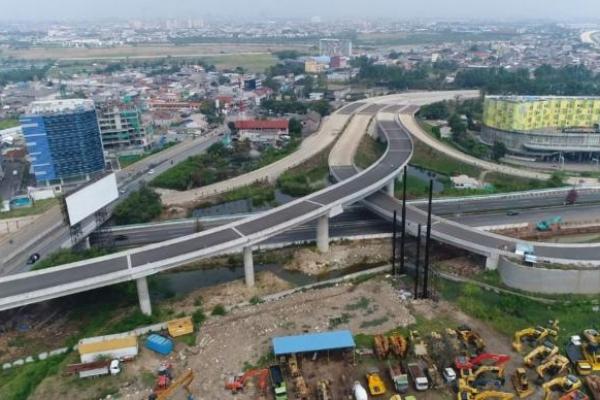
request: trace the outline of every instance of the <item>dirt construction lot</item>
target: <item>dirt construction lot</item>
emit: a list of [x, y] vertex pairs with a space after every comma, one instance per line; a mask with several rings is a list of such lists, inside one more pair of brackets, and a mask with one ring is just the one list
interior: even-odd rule
[[[227, 377], [257, 367], [263, 367], [274, 361], [271, 355], [272, 337], [338, 329], [350, 329], [355, 336], [358, 347], [370, 348], [368, 335], [384, 333], [399, 329], [404, 335], [410, 329], [420, 329], [423, 335], [433, 330], [442, 331], [444, 327], [455, 327], [461, 324], [468, 324], [485, 338], [488, 352], [512, 354], [513, 358], [507, 368], [507, 377], [521, 361], [511, 350], [509, 338], [502, 336], [484, 324], [467, 316], [448, 303], [440, 302], [402, 300], [399, 291], [388, 278], [380, 276], [358, 284], [345, 283], [320, 289], [296, 293], [280, 300], [231, 309], [225, 316], [211, 316], [201, 327], [194, 345], [189, 346], [179, 341], [169, 360], [174, 364], [174, 376], [178, 375], [187, 368], [191, 368], [196, 376], [190, 388], [195, 400], [237, 399], [242, 400], [257, 399], [257, 391], [252, 382], [244, 392], [234, 396], [223, 387]], [[83, 383], [75, 378], [55, 377], [52, 382], [45, 381], [38, 389], [34, 398], [88, 399], [119, 398], [138, 400], [146, 399], [150, 392], [157, 366], [164, 359], [145, 349], [141, 349], [140, 357], [125, 366], [125, 372], [117, 377], [105, 377]], [[360, 380], [365, 387], [365, 372], [374, 367], [378, 368], [388, 387], [387, 395], [380, 398], [388, 399], [393, 389], [386, 372], [387, 363], [368, 355], [358, 356], [353, 364], [351, 354], [332, 354], [329, 361], [323, 353], [313, 362], [312, 354], [300, 359], [300, 364], [310, 390], [314, 390], [318, 381], [328, 379], [336, 399], [344, 399], [355, 380]], [[449, 387], [443, 386], [438, 390], [418, 394], [418, 399], [435, 400], [452, 398], [456, 396]], [[204, 294], [205, 305], [214, 304], [209, 295]], [[185, 399], [185, 392], [180, 392], [172, 399]], [[287, 387], [292, 394], [294, 386], [290, 381]], [[212, 287], [211, 292], [216, 295], [221, 292]]]

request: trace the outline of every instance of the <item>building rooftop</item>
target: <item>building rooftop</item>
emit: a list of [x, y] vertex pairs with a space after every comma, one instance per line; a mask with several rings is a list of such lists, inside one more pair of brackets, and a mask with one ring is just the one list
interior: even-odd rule
[[53, 114], [60, 113], [83, 110], [84, 111], [94, 110], [95, 106], [93, 101], [88, 99], [67, 99], [63, 100], [36, 101], [32, 102], [27, 109], [27, 113], [35, 115], [44, 114]]
[[283, 130], [288, 129], [289, 124], [288, 120], [284, 119], [280, 119], [276, 120], [241, 120], [235, 122], [235, 127], [240, 130], [261, 129], [278, 129]]
[[332, 332], [314, 333], [301, 335], [281, 337], [275, 337], [272, 341], [275, 356], [290, 354], [321, 351], [346, 349], [355, 347], [355, 343], [352, 335], [349, 330], [341, 330]]
[[596, 96], [533, 96], [528, 96], [506, 95], [487, 95], [486, 99], [502, 100], [506, 101], [519, 102], [526, 102], [541, 101], [562, 99], [569, 100], [600, 100], [600, 97]]

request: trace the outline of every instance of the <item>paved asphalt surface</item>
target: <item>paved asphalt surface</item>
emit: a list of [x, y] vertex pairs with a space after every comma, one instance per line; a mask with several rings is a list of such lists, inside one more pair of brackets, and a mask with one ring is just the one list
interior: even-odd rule
[[[122, 170], [117, 173], [119, 187], [121, 192], [119, 200], [111, 206], [111, 210], [122, 200], [126, 198], [144, 182], [192, 156], [202, 152], [220, 139], [217, 135], [201, 138], [180, 145], [180, 149], [173, 147], [167, 150], [169, 155], [158, 153], [154, 156], [136, 163], [135, 168]], [[0, 276], [28, 271], [29, 267], [26, 263], [31, 254], [38, 253], [43, 257], [54, 252], [70, 239], [69, 229], [62, 225], [48, 231], [30, 246], [23, 246], [20, 240], [16, 239], [11, 243], [4, 244], [2, 249], [3, 254], [10, 254], [14, 251], [9, 248], [14, 247], [21, 251], [0, 261]], [[57, 209], [56, 214], [46, 219], [45, 225], [49, 227], [53, 224], [60, 223], [61, 216]], [[36, 231], [43, 232], [47, 229], [36, 223]], [[83, 224], [89, 223], [94, 217], [86, 219]], [[148, 173], [152, 169], [154, 170], [153, 174]]]
[[[37, 290], [49, 289], [57, 297], [63, 293], [56, 286], [61, 283], [76, 283], [88, 278], [98, 278], [95, 284], [97, 287], [112, 283], [109, 279], [105, 284], [102, 278], [109, 272], [120, 271], [129, 274], [136, 274], [136, 270], [159, 260], [164, 265], [177, 265], [185, 260], [180, 258], [175, 263], [175, 257], [179, 257], [218, 245], [221, 250], [237, 247], [247, 239], [243, 237], [259, 233], [259, 237], [272, 236], [284, 232], [289, 221], [306, 221], [315, 219], [315, 214], [306, 215], [318, 211], [323, 205], [332, 205], [349, 196], [355, 195], [369, 186], [390, 176], [407, 162], [411, 154], [412, 146], [409, 131], [395, 121], [383, 119], [379, 124], [388, 141], [388, 150], [379, 163], [360, 175], [289, 204], [277, 208], [254, 218], [246, 219], [219, 229], [215, 229], [195, 237], [187, 238], [155, 248], [143, 248], [131, 251], [131, 265], [128, 271], [126, 254], [116, 254], [101, 260], [91, 260], [83, 267], [49, 270], [44, 272], [43, 277], [27, 275], [0, 281], [0, 292], [4, 298]], [[434, 236], [456, 238], [493, 249], [508, 248], [515, 243], [510, 239], [482, 233], [460, 225], [454, 224], [435, 218], [433, 228]], [[541, 244], [535, 246], [539, 256], [588, 260], [597, 258], [598, 247], [571, 249], [567, 247]], [[375, 206], [388, 217], [393, 209], [399, 209], [399, 202], [381, 192], [377, 192], [366, 198], [366, 203]], [[424, 212], [410, 205], [407, 216], [409, 221], [424, 224], [426, 217]], [[346, 166], [332, 172], [338, 176], [351, 174]], [[416, 111], [417, 107], [411, 106], [404, 110], [407, 115]], [[373, 112], [380, 110], [373, 107]]]
[[[186, 239], [154, 248], [133, 250], [131, 254], [131, 272], [135, 274], [135, 269], [153, 262], [161, 261], [206, 249], [219, 244], [229, 245], [234, 240], [270, 229], [271, 236], [284, 231], [289, 221], [307, 219], [306, 214], [318, 210], [325, 205], [335, 203], [344, 198], [354, 195], [374, 183], [389, 176], [407, 163], [411, 153], [411, 143], [406, 131], [398, 131], [389, 141], [390, 150], [380, 163], [356, 178], [328, 188], [299, 200], [279, 207], [258, 217], [241, 221], [232, 226], [210, 231], [203, 235]], [[3, 298], [28, 293], [34, 290], [55, 289], [58, 282], [76, 282], [94, 276], [99, 278], [110, 272], [119, 271], [126, 272], [128, 267], [126, 255], [117, 254], [104, 261], [92, 260], [83, 268], [46, 270], [43, 279], [36, 275], [19, 276], [0, 282], [0, 292]], [[62, 292], [56, 292], [57, 296]]]

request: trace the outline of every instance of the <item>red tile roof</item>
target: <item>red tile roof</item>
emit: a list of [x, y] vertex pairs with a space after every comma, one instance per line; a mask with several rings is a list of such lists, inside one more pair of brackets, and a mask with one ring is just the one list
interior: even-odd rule
[[249, 129], [274, 129], [284, 130], [288, 129], [289, 124], [288, 120], [282, 119], [277, 120], [241, 120], [235, 122], [235, 127], [240, 130]]

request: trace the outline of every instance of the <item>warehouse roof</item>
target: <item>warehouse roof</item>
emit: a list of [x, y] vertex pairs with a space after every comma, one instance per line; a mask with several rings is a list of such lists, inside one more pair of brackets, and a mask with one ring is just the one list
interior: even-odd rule
[[311, 352], [329, 350], [335, 350], [351, 348], [355, 348], [355, 343], [351, 332], [347, 330], [328, 332], [282, 337], [277, 337], [272, 340], [275, 356], [288, 354]]
[[84, 354], [103, 352], [125, 348], [132, 347], [137, 347], [137, 337], [133, 335], [129, 336], [126, 336], [119, 338], [101, 341], [84, 343], [80, 343], [78, 347], [79, 353], [83, 355]]
[[276, 120], [240, 120], [235, 122], [235, 127], [241, 130], [248, 129], [246, 130], [257, 129], [276, 129], [283, 130], [288, 129], [289, 124], [288, 120], [284, 119], [280, 119]]

